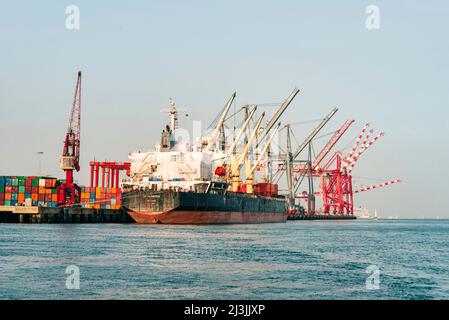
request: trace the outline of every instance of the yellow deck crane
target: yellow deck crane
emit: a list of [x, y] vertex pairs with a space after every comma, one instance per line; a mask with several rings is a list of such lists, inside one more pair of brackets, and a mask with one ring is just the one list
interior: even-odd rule
[[257, 109], [256, 105], [250, 112], [242, 127], [235, 138], [233, 142], [227, 151], [227, 152], [226, 156], [221, 159], [217, 164], [217, 168], [222, 167], [226, 164], [227, 160], [234, 156], [235, 155], [235, 151], [240, 142], [240, 139], [247, 129], [249, 124]]
[[245, 162], [246, 156], [256, 137], [261, 124], [264, 117], [266, 113], [262, 113], [257, 122], [252, 132], [250, 137], [246, 143], [237, 161], [233, 161], [233, 157], [231, 157], [230, 171], [231, 187], [231, 191], [236, 192], [238, 191], [238, 187], [240, 182], [240, 171], [242, 166]]
[[278, 132], [281, 123], [278, 123], [269, 137], [265, 143], [265, 145], [263, 149], [256, 160], [254, 164], [250, 165], [249, 169], [246, 173], [246, 187], [247, 193], [253, 193], [254, 191], [253, 187], [254, 185], [254, 172], [259, 164], [261, 162], [268, 150], [274, 137], [275, 137]]
[[236, 96], [236, 92], [234, 92], [228, 100], [228, 101], [223, 112], [220, 117], [210, 138], [205, 149], [202, 151], [206, 152], [211, 151], [215, 146], [215, 144], [220, 134], [223, 125], [226, 119], [226, 117], [229, 111]]

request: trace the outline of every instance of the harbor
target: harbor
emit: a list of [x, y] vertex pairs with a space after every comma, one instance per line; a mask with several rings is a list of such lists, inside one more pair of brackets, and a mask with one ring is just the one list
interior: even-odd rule
[[121, 209], [101, 209], [74, 207], [58, 207], [60, 208], [43, 207], [33, 206], [35, 207], [15, 206], [0, 206], [0, 222], [5, 223], [131, 223], [134, 221]]
[[[448, 61], [449, 2], [389, 2], [231, 1], [135, 1], [129, 2], [73, 1], [67, 2], [5, 1], [2, 7], [2, 73], [0, 85], [0, 299], [14, 311], [30, 310], [36, 316], [35, 303], [50, 311], [44, 300], [59, 300], [59, 304], [81, 305], [76, 311], [86, 313], [81, 303], [99, 300], [99, 309], [131, 313], [123, 304], [137, 304], [151, 316], [161, 313], [169, 318], [268, 319], [310, 311], [316, 314], [325, 309], [335, 316], [341, 303], [343, 315], [348, 313], [351, 304], [385, 313], [382, 303], [394, 305], [396, 300], [449, 300], [449, 199], [446, 195], [447, 122], [449, 118]], [[412, 303], [400, 302], [404, 310]]]
[[[135, 223], [132, 217], [130, 217], [124, 209], [102, 209], [75, 207], [61, 207], [57, 208], [33, 206], [29, 207], [23, 206], [0, 206], [0, 223], [119, 223], [124, 224]], [[321, 214], [309, 215], [292, 214], [287, 217], [287, 221], [304, 220], [355, 220], [356, 216], [319, 215]]]
[[[298, 220], [355, 220], [354, 195], [402, 182], [397, 179], [370, 186], [356, 186], [353, 177], [353, 171], [362, 155], [384, 135], [383, 131], [375, 134], [369, 123], [365, 124], [357, 136], [349, 152], [338, 148], [338, 143], [354, 123], [355, 119], [348, 119], [336, 130], [330, 133], [325, 144], [318, 144], [323, 128], [327, 127], [339, 109], [334, 107], [323, 117], [315, 121], [315, 125], [302, 142], [292, 143], [295, 136], [294, 123], [288, 122], [282, 126], [283, 115], [301, 91], [295, 87], [283, 101], [272, 105], [275, 112], [260, 112], [257, 104], [244, 104], [236, 109], [237, 92], [232, 92], [224, 106], [210, 123], [207, 130], [194, 142], [185, 141], [179, 138], [180, 115], [187, 110], [178, 108], [173, 98], [169, 98], [168, 108], [162, 112], [168, 114], [168, 121], [162, 128], [159, 140], [153, 150], [133, 152], [128, 153], [129, 162], [107, 161], [90, 161], [90, 184], [82, 185], [75, 180], [75, 174], [81, 170], [81, 108], [82, 72], [78, 70], [68, 126], [59, 163], [65, 178], [50, 176], [0, 176], [0, 204], [2, 212], [0, 222], [33, 223], [128, 223], [151, 224], [225, 224], [280, 223]], [[233, 130], [225, 130], [233, 125]]]

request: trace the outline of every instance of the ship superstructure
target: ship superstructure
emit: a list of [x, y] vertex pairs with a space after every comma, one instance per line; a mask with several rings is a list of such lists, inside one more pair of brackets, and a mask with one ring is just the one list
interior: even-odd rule
[[221, 151], [217, 148], [204, 149], [204, 142], [206, 138], [195, 144], [191, 144], [187, 142], [178, 142], [176, 139], [176, 130], [178, 127], [178, 120], [179, 112], [175, 105], [174, 101], [170, 99], [168, 110], [170, 118], [170, 123], [162, 130], [160, 138], [160, 143], [155, 146], [154, 150], [146, 152], [134, 152], [127, 154], [131, 162], [130, 178], [122, 181], [122, 187], [126, 189], [140, 189], [144, 188], [156, 191], [166, 190], [193, 191], [198, 189], [198, 185], [204, 185], [205, 182], [212, 181], [217, 159], [221, 159], [225, 156], [223, 151]]

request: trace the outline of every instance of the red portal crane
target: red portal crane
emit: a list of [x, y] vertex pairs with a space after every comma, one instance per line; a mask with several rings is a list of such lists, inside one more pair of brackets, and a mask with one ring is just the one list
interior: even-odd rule
[[80, 171], [79, 157], [80, 155], [80, 133], [81, 99], [81, 71], [79, 71], [77, 77], [75, 92], [71, 111], [70, 115], [69, 124], [65, 138], [63, 151], [60, 160], [60, 167], [65, 172], [66, 178], [65, 182], [59, 185], [57, 189], [58, 205], [63, 206], [71, 205], [79, 202], [81, 190], [80, 187], [73, 182], [73, 170]]
[[128, 176], [130, 175], [131, 162], [97, 162], [93, 161], [89, 163], [91, 167], [90, 176], [90, 187], [99, 187], [99, 174], [101, 169], [102, 173], [101, 178], [101, 187], [112, 188], [119, 188], [119, 179], [120, 171], [125, 171]]

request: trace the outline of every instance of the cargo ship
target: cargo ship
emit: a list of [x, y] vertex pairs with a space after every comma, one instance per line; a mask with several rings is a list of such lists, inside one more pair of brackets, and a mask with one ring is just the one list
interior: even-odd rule
[[[265, 177], [261, 183], [256, 183], [254, 175], [263, 158], [273, 137], [281, 124], [267, 125], [262, 130], [261, 125], [264, 113], [250, 130], [250, 123], [255, 114], [256, 107], [246, 113], [244, 123], [230, 144], [224, 137], [224, 122], [235, 97], [235, 92], [228, 101], [218, 118], [211, 133], [191, 144], [177, 140], [179, 111], [171, 98], [167, 109], [171, 120], [161, 132], [160, 143], [155, 146], [154, 150], [146, 152], [133, 152], [128, 154], [131, 164], [129, 178], [121, 180], [122, 194], [122, 206], [136, 223], [149, 224], [207, 224], [252, 223], [279, 223], [286, 222], [289, 210], [288, 202], [285, 196], [278, 194], [278, 186]], [[251, 158], [250, 152], [259, 140], [261, 136], [265, 137], [263, 149], [258, 156]], [[245, 175], [244, 182], [241, 178], [241, 172]], [[276, 120], [281, 115], [277, 113]]]

